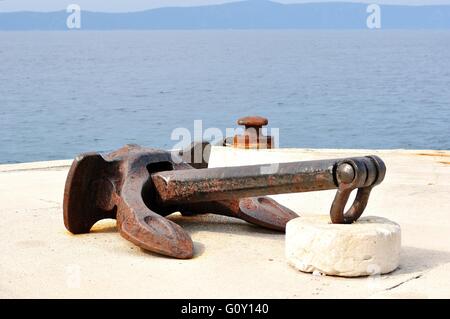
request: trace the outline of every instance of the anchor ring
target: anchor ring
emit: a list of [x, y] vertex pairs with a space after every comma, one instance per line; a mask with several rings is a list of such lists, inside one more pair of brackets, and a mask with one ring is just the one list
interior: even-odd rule
[[[346, 159], [336, 164], [334, 170], [334, 174], [338, 189], [332, 204], [330, 211], [330, 215], [332, 223], [337, 224], [350, 224], [356, 221], [363, 213], [367, 205], [372, 188], [382, 182], [385, 176], [386, 168], [382, 160], [376, 156], [367, 156], [367, 157], [355, 159]], [[354, 189], [358, 189], [354, 202], [348, 210], [344, 213], [345, 208], [351, 193]]]

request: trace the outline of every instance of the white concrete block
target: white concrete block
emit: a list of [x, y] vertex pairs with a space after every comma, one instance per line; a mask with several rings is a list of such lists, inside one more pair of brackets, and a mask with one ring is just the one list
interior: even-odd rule
[[385, 218], [370, 216], [360, 218], [357, 222], [348, 225], [342, 224], [332, 224], [328, 215], [298, 217], [287, 224], [286, 233], [286, 256], [289, 264], [301, 271], [310, 273], [319, 272], [327, 275], [353, 277], [389, 273], [397, 268], [399, 264], [401, 245], [401, 230], [399, 225]]

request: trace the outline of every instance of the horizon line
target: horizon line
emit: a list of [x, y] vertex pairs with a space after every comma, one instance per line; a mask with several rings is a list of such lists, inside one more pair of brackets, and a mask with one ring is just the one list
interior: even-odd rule
[[[90, 9], [83, 10], [81, 6], [81, 10], [85, 12], [108, 14], [130, 14], [165, 9], [179, 9], [224, 6], [247, 2], [270, 2], [277, 5], [284, 6], [318, 5], [325, 4], [338, 4], [365, 5], [376, 4], [381, 7], [385, 6], [394, 7], [441, 7], [443, 6], [448, 7], [450, 4], [404, 4], [390, 4], [386, 3], [380, 4], [370, 0], [354, 1], [350, 0], [346, 1], [327, 1], [313, 2], [283, 3], [272, 0], [237, 0], [235, 1], [222, 3], [198, 5], [188, 5], [184, 6], [182, 5], [164, 6], [132, 11], [106, 11], [88, 10]], [[46, 11], [23, 10], [3, 11], [0, 7], [0, 14], [17, 13], [43, 13], [41, 14], [51, 13], [66, 12], [67, 7], [56, 10]], [[4, 0], [0, 0], [0, 3]]]

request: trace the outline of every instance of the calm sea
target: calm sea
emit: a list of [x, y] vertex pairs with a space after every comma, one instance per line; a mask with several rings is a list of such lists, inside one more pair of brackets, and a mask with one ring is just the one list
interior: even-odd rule
[[70, 158], [84, 151], [108, 151], [129, 143], [165, 148], [172, 148], [177, 141], [170, 140], [173, 128], [182, 127], [193, 130], [194, 120], [201, 119], [204, 127], [234, 128], [236, 119], [245, 115], [259, 114], [269, 118], [271, 127], [280, 128], [280, 143], [282, 147], [341, 148], [383, 148], [450, 149], [450, 31], [238, 31], [217, 31], [0, 32], [0, 163], [7, 163]]

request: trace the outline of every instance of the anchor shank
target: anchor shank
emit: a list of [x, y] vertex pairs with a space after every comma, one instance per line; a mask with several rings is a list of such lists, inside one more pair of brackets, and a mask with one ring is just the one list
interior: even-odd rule
[[335, 167], [339, 160], [330, 160], [308, 161], [262, 165], [257, 165], [233, 167], [212, 168], [192, 170], [183, 170], [165, 171], [152, 174], [152, 180], [161, 201], [165, 204], [203, 202], [217, 200], [225, 200], [265, 195], [270, 195], [336, 189], [338, 185], [335, 176]]

